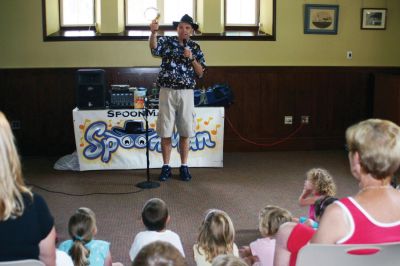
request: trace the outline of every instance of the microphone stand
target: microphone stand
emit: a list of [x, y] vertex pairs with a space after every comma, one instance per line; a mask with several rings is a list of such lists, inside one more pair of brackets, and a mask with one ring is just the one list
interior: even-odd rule
[[148, 111], [149, 113], [148, 104], [148, 100], [146, 96], [144, 100], [145, 104], [145, 122], [146, 134], [145, 132], [146, 140], [146, 161], [147, 169], [146, 167], [147, 180], [145, 181], [140, 182], [135, 186], [144, 189], [149, 189], [156, 188], [160, 186], [160, 183], [153, 181], [150, 180], [150, 176], [149, 167], [150, 163], [149, 158], [149, 138], [148, 129], [149, 131], [148, 122]]

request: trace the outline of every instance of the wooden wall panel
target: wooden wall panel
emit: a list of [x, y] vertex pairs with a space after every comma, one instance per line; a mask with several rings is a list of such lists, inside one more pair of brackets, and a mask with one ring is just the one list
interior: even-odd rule
[[400, 74], [395, 75], [389, 74], [378, 74], [375, 79], [375, 83], [374, 94], [375, 94], [374, 101], [374, 117], [384, 119], [388, 119], [400, 125]]
[[[310, 149], [337, 149], [343, 147], [345, 128], [358, 121], [372, 116], [374, 95], [374, 74], [379, 73], [400, 73], [400, 68], [324, 67], [209, 67], [205, 76], [199, 83], [199, 87], [207, 87], [216, 83], [230, 84], [235, 96], [234, 104], [226, 109], [226, 115], [240, 135], [264, 146], [248, 144], [240, 139], [226, 121], [225, 126], [225, 151], [250, 151]], [[47, 69], [0, 69], [0, 108], [10, 120], [17, 120], [21, 122], [21, 129], [14, 130], [21, 153], [25, 155], [64, 155], [75, 151], [72, 116], [72, 110], [75, 106], [75, 80], [76, 68], [49, 68]], [[107, 84], [129, 84], [133, 86], [150, 88], [157, 77], [158, 68], [138, 67], [134, 68], [106, 68]], [[269, 147], [270, 144], [282, 140], [299, 127], [301, 115], [310, 115], [310, 124], [303, 126], [297, 134], [281, 144]], [[284, 125], [284, 115], [292, 115], [294, 119], [293, 125]]]

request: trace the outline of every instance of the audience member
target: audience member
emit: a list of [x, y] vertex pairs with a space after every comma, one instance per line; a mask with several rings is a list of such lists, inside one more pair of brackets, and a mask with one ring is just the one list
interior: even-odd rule
[[227, 213], [222, 210], [212, 209], [207, 212], [203, 221], [200, 227], [197, 243], [193, 247], [195, 263], [199, 266], [210, 266], [215, 257], [221, 254], [232, 254], [235, 256], [239, 257], [239, 250], [234, 242], [235, 234], [233, 223]]
[[272, 266], [274, 257], [275, 249], [275, 235], [281, 225], [292, 220], [292, 215], [288, 210], [272, 205], [268, 205], [262, 209], [259, 214], [259, 230], [263, 238], [258, 239], [250, 243], [250, 247], [244, 247], [240, 249], [240, 254], [245, 260], [249, 265], [254, 265], [258, 260], [259, 265], [266, 266]]
[[70, 256], [65, 252], [58, 249], [56, 249], [56, 266], [74, 266], [73, 262]]
[[329, 207], [325, 212], [317, 232], [312, 239], [311, 243], [338, 244], [365, 244], [395, 242], [400, 241], [400, 192], [392, 187], [390, 182], [393, 175], [400, 165], [400, 127], [390, 121], [377, 119], [369, 119], [349, 127], [346, 132], [346, 138], [350, 168], [352, 174], [358, 182], [359, 190], [356, 195], [344, 198]]
[[0, 214], [0, 234], [1, 238], [0, 245], [0, 261], [10, 261], [28, 259], [36, 259], [40, 260], [48, 266], [54, 266], [56, 262], [56, 254], [55, 243], [56, 235], [53, 218], [44, 199], [39, 195], [32, 192], [25, 184], [22, 173], [20, 160], [14, 142], [14, 138], [9, 124], [4, 114], [0, 111]]
[[[315, 232], [314, 227], [305, 223], [288, 222], [281, 225], [276, 235], [276, 244], [274, 260], [274, 266], [296, 266], [297, 255], [300, 249], [310, 241]], [[330, 196], [326, 196], [317, 200], [314, 205], [315, 209], [316, 220], [319, 221], [324, 213], [326, 207], [338, 199]]]
[[306, 178], [303, 189], [298, 201], [299, 201], [300, 206], [309, 206], [309, 213], [308, 218], [315, 220], [315, 216], [314, 205], [316, 200], [324, 196], [335, 196], [336, 192], [336, 186], [334, 181], [332, 177], [327, 170], [319, 168], [314, 168], [309, 170], [306, 174]]
[[58, 248], [60, 250], [68, 253], [71, 257], [75, 266], [112, 266], [112, 260], [110, 250], [110, 243], [102, 240], [95, 240], [94, 237], [97, 233], [96, 219], [94, 212], [90, 209], [85, 207], [81, 207], [69, 218], [68, 229], [71, 240], [67, 240], [61, 243]]
[[187, 263], [179, 250], [173, 245], [167, 242], [161, 241], [155, 241], [151, 243], [144, 246], [139, 252], [133, 261], [132, 266], [187, 266]]
[[[325, 210], [326, 207], [338, 199], [334, 197], [330, 196], [325, 196], [320, 198], [315, 202], [314, 207], [316, 220], [319, 220]], [[316, 221], [305, 217], [302, 217], [298, 218], [293, 218], [292, 221], [299, 223], [304, 223], [304, 224], [309, 226], [316, 230], [318, 229], [319, 223]]]
[[141, 249], [141, 248], [148, 244], [158, 240], [168, 242], [177, 248], [181, 253], [183, 257], [185, 256], [182, 244], [179, 235], [172, 231], [166, 229], [167, 223], [169, 223], [170, 218], [167, 207], [166, 203], [162, 200], [158, 198], [152, 198], [146, 202], [143, 208], [142, 213], [142, 220], [147, 230], [138, 233], [135, 237], [130, 250], [129, 255], [132, 262]]
[[247, 266], [246, 262], [242, 259], [230, 254], [225, 254], [221, 255], [218, 255], [212, 262], [212, 266]]

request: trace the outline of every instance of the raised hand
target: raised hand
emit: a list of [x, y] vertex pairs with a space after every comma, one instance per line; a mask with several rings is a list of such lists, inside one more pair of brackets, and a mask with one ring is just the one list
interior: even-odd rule
[[152, 21], [150, 25], [150, 29], [152, 33], [154, 33], [158, 31], [159, 29], [159, 24], [157, 19], [156, 19], [152, 20]]

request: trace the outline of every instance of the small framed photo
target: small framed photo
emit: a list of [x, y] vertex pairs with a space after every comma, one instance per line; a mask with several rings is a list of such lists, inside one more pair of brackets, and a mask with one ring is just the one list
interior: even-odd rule
[[304, 34], [337, 34], [338, 26], [339, 5], [333, 5], [311, 4], [305, 4], [304, 29]]
[[362, 8], [361, 13], [361, 29], [385, 30], [386, 28], [386, 23], [387, 9], [383, 8]]

